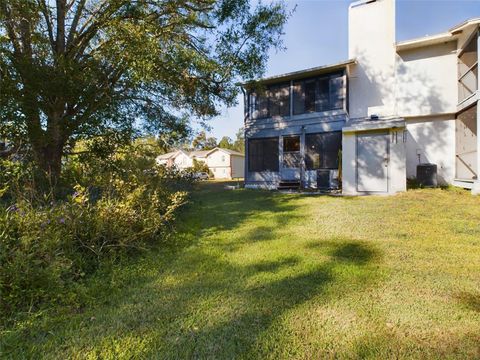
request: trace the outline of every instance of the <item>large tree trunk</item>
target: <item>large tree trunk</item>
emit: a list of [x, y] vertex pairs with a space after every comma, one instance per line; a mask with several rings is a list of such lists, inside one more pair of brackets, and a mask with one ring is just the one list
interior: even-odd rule
[[58, 183], [59, 178], [61, 174], [63, 147], [63, 146], [59, 144], [47, 144], [41, 151], [35, 154], [36, 161], [39, 167], [45, 174], [51, 186], [55, 187]]
[[61, 116], [56, 116], [54, 115], [47, 120], [47, 129], [43, 132], [42, 136], [31, 138], [31, 142], [33, 145], [34, 157], [39, 169], [43, 171], [47, 179], [52, 187], [55, 187], [58, 183], [62, 168], [62, 159], [65, 143], [65, 135], [60, 124], [61, 120]]

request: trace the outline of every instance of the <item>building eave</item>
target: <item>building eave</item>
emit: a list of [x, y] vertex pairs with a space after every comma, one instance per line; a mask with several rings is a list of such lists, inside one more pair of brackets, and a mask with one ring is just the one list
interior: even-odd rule
[[413, 49], [440, 44], [456, 40], [458, 36], [466, 27], [480, 24], [480, 18], [474, 18], [465, 21], [453, 27], [446, 32], [441, 33], [433, 35], [402, 41], [396, 43], [396, 50], [401, 51]]
[[345, 69], [347, 66], [351, 65], [356, 64], [356, 59], [351, 59], [337, 63], [310, 68], [292, 72], [279, 75], [272, 76], [236, 84], [245, 88], [253, 85], [259, 83], [266, 85], [274, 83], [278, 83], [286, 81], [301, 79], [332, 72]]
[[464, 28], [469, 26], [472, 25], [479, 25], [480, 23], [480, 18], [475, 18], [467, 20], [456, 26], [455, 26], [449, 30], [450, 33], [455, 34], [460, 33]]
[[456, 40], [457, 37], [453, 35], [449, 32], [438, 34], [430, 36], [427, 36], [410, 40], [399, 42], [396, 44], [396, 48], [397, 52], [428, 46], [440, 44]]

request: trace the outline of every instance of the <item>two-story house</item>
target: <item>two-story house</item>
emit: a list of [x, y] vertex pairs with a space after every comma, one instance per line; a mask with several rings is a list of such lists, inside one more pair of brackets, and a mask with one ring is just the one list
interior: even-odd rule
[[175, 151], [160, 155], [156, 159], [157, 164], [168, 167], [174, 167], [180, 170], [185, 170], [194, 166], [194, 160], [205, 163], [215, 179], [236, 179], [243, 178], [244, 172], [245, 156], [241, 153], [233, 150], [216, 147], [215, 149], [209, 150], [196, 151], [188, 152], [180, 149]]
[[471, 189], [477, 194], [480, 190], [480, 183], [477, 175], [480, 168], [479, 150], [480, 142], [477, 131], [480, 116], [477, 104], [479, 99], [478, 52], [480, 19], [469, 20], [441, 34], [396, 43], [395, 32], [395, 0], [365, 0], [352, 3], [349, 8], [349, 60], [333, 64], [261, 79], [243, 84], [245, 99], [245, 136], [246, 140], [245, 181], [246, 187], [280, 188], [301, 186], [309, 188], [335, 189], [341, 180], [343, 194], [394, 193], [406, 190], [406, 179], [416, 177], [416, 168], [419, 163], [432, 163], [437, 165], [439, 183], [456, 185]]

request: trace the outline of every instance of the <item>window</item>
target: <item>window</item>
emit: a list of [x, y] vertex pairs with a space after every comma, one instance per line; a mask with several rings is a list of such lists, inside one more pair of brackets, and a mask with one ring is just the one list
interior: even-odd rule
[[343, 109], [345, 98], [345, 87], [343, 74], [335, 74], [326, 76], [320, 77], [297, 81], [293, 82], [293, 114], [297, 115], [314, 112], [320, 112], [338, 109]]
[[[298, 115], [307, 113], [320, 112], [340, 109], [344, 109], [346, 89], [345, 78], [344, 73], [335, 73], [312, 78], [293, 81], [292, 85], [293, 107], [293, 114]], [[271, 85], [265, 88], [250, 93], [250, 111], [252, 118], [257, 119], [279, 116], [290, 116], [290, 83], [283, 83]]]
[[305, 139], [306, 144], [305, 165], [308, 170], [325, 169], [338, 169], [339, 163], [339, 152], [341, 148], [342, 135], [341, 132], [328, 132], [326, 133], [306, 134]]
[[223, 162], [225, 162], [225, 157], [226, 156], [222, 155], [221, 160]]
[[278, 84], [267, 87], [264, 91], [259, 90], [250, 94], [251, 108], [252, 118], [264, 118], [276, 116], [290, 116], [290, 83], [284, 83], [282, 84]]
[[290, 116], [290, 95], [289, 97], [290, 85], [288, 84], [281, 84], [283, 85], [278, 85], [270, 87], [269, 106], [268, 105], [269, 111], [269, 117], [278, 116]]
[[278, 136], [274, 138], [250, 139], [248, 141], [248, 168], [250, 172], [269, 171], [278, 171], [279, 167], [279, 141]]
[[301, 159], [300, 154], [300, 136], [288, 136], [283, 138], [283, 168], [299, 168]]

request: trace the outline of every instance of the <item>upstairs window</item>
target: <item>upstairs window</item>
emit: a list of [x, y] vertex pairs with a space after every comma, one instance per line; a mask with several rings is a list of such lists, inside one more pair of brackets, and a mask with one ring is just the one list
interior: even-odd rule
[[[345, 105], [346, 91], [345, 77], [343, 73], [336, 73], [292, 82], [293, 111], [293, 115], [343, 109]], [[279, 116], [284, 117], [290, 115], [290, 82], [279, 84], [271, 85], [265, 88], [250, 93], [250, 113], [253, 119], [259, 119]]]
[[290, 83], [271, 85], [264, 90], [260, 90], [251, 94], [250, 96], [252, 117], [257, 119], [278, 116], [290, 116]]
[[332, 75], [302, 80], [293, 82], [293, 114], [296, 115], [315, 112], [320, 112], [339, 109], [343, 109], [345, 98], [345, 83], [343, 74], [336, 74]]

